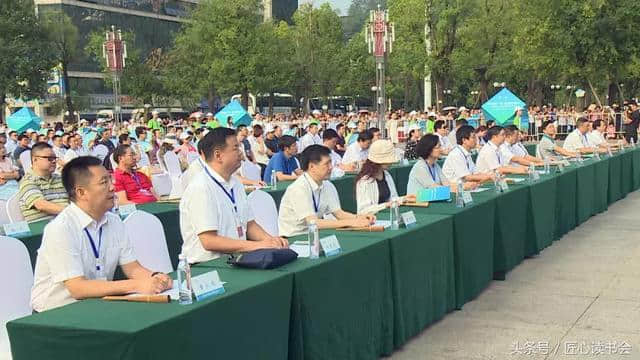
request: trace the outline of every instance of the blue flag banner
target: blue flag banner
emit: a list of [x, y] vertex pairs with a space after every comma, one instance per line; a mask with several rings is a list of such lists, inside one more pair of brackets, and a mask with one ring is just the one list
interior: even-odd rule
[[250, 115], [242, 106], [237, 100], [233, 100], [227, 105], [223, 108], [217, 113], [215, 115], [219, 122], [225, 126], [227, 126], [227, 120], [229, 116], [231, 116], [233, 125], [235, 127], [242, 125], [250, 126], [252, 121], [252, 117]]
[[[526, 103], [519, 98], [506, 88], [504, 88], [496, 94], [484, 104], [481, 106], [485, 120], [494, 120], [496, 124], [501, 126], [514, 125], [518, 126], [519, 129], [524, 130], [528, 129], [528, 125], [529, 121]], [[516, 117], [516, 110], [520, 109], [522, 110], [520, 118]]]

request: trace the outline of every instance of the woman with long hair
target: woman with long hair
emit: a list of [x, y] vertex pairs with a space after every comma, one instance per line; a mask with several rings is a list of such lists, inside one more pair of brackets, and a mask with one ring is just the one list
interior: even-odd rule
[[[364, 163], [360, 172], [355, 179], [357, 208], [357, 214], [370, 213], [375, 213], [390, 206], [392, 199], [399, 197], [392, 177], [387, 170], [394, 163], [398, 161], [395, 149], [392, 143], [388, 140], [379, 140], [371, 144], [368, 152], [367, 159]], [[415, 195], [407, 195], [406, 200], [411, 201], [415, 201]]]

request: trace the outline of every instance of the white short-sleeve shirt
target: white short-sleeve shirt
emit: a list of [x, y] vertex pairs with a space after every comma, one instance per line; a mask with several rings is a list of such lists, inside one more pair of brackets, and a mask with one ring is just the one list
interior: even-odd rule
[[314, 135], [309, 132], [308, 131], [305, 135], [300, 138], [300, 147], [299, 152], [301, 152], [309, 146], [312, 145], [317, 144], [321, 145], [322, 144], [322, 140], [318, 135]]
[[577, 128], [569, 134], [565, 140], [563, 147], [565, 150], [572, 151], [576, 151], [581, 148], [586, 148], [591, 147], [587, 138], [586, 134], [583, 135]]
[[481, 173], [490, 172], [502, 166], [507, 164], [502, 161], [500, 154], [500, 151], [497, 146], [490, 141], [489, 141], [480, 149], [477, 159], [477, 171]]
[[503, 164], [509, 164], [511, 165], [516, 164], [511, 162], [512, 158], [517, 155], [513, 154], [512, 146], [505, 141], [500, 146], [499, 150], [501, 162]]
[[453, 146], [453, 145], [448, 137], [440, 135], [441, 134], [436, 134], [439, 138], [442, 149], [447, 150], [452, 148]]
[[[281, 200], [278, 220], [280, 235], [285, 236], [292, 236], [302, 234], [307, 231], [307, 223], [305, 219], [309, 216], [315, 215], [320, 219], [341, 209], [338, 193], [334, 185], [331, 182], [324, 180], [320, 186], [306, 173], [288, 186]], [[314, 198], [318, 207], [317, 213], [314, 207]]]
[[348, 146], [342, 160], [343, 163], [348, 164], [360, 161], [366, 160], [368, 155], [368, 149], [362, 149], [358, 141]]
[[[96, 280], [102, 277], [112, 281], [117, 265], [125, 265], [136, 260], [130, 240], [123, 223], [117, 215], [109, 212], [105, 214], [101, 220], [97, 222], [72, 202], [44, 228], [42, 244], [38, 251], [31, 297], [31, 304], [34, 310], [39, 312], [69, 304], [75, 301], [65, 286], [64, 281], [81, 276], [90, 280]], [[86, 234], [84, 228], [88, 231], [98, 251], [100, 262], [96, 259], [89, 238]], [[95, 268], [98, 264], [102, 265], [100, 272]], [[100, 228], [102, 228], [102, 235], [100, 238]]]
[[[179, 205], [180, 217], [180, 228], [183, 241], [182, 252], [190, 263], [202, 262], [218, 258], [221, 254], [217, 252], [206, 250], [199, 239], [200, 234], [210, 231], [216, 231], [219, 236], [242, 240], [246, 240], [247, 223], [255, 219], [249, 206], [244, 188], [238, 179], [232, 176], [229, 182], [225, 180], [209, 166], [205, 164], [202, 171], [198, 172], [187, 186]], [[215, 178], [230, 195], [232, 190], [236, 207], [222, 188], [211, 177]], [[238, 237], [238, 225], [243, 226], [242, 236]]]
[[606, 144], [606, 140], [603, 135], [602, 133], [601, 133], [597, 130], [593, 130], [587, 134], [588, 142], [594, 146], [599, 146], [603, 144]]
[[462, 146], [458, 145], [453, 149], [449, 153], [443, 165], [442, 172], [449, 182], [456, 182], [460, 179], [472, 174], [476, 173], [476, 168], [470, 153]]
[[517, 142], [509, 147], [512, 153], [516, 156], [522, 157], [526, 157], [529, 154], [527, 150], [521, 142]]

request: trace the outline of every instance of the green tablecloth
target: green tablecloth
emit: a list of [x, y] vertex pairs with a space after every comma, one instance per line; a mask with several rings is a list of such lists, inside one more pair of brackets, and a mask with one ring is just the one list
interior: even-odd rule
[[433, 203], [427, 208], [422, 210], [427, 214], [434, 214], [453, 215], [454, 224], [454, 257], [456, 292], [456, 308], [460, 309], [465, 303], [474, 298], [485, 289], [493, 277], [494, 269], [494, 242], [495, 202], [490, 195], [477, 196], [482, 193], [473, 193], [474, 201], [471, 205], [463, 208], [457, 208], [453, 202], [441, 202]]
[[595, 172], [594, 159], [584, 160], [583, 165], [577, 165], [576, 172], [576, 225], [583, 223], [585, 221], [595, 213]]
[[633, 170], [632, 179], [633, 177], [632, 186], [633, 184], [632, 189], [634, 191], [640, 188], [640, 150], [636, 149], [633, 153], [632, 166]]
[[621, 182], [621, 191], [622, 197], [624, 197], [633, 190], [633, 179], [632, 175], [633, 165], [633, 161], [634, 153], [638, 151], [631, 149], [629, 149], [623, 153], [618, 155], [621, 157], [621, 172], [620, 176]]
[[576, 208], [577, 200], [577, 191], [576, 187], [577, 181], [577, 168], [572, 166], [573, 167], [566, 167], [563, 172], [556, 177], [556, 224], [554, 234], [556, 240], [560, 238], [576, 227], [577, 212]]
[[[609, 177], [609, 166], [610, 162], [606, 159], [602, 159], [604, 160], [598, 161], [594, 164], [595, 183], [594, 194], [594, 214], [597, 214], [607, 210], [608, 208], [608, 199]], [[640, 152], [634, 152], [639, 155], [640, 155]], [[638, 169], [640, 172], [640, 167]]]
[[[205, 358], [228, 359], [286, 359], [288, 354], [289, 316], [291, 307], [292, 275], [284, 272], [218, 269], [221, 279], [225, 282], [225, 294], [186, 306], [181, 306], [175, 301], [168, 304], [152, 304], [87, 300], [13, 321], [7, 324], [14, 360], [29, 359], [65, 360], [78, 359], [188, 359]], [[195, 266], [193, 272], [194, 276], [211, 268]]]
[[622, 159], [619, 153], [614, 155], [609, 159], [609, 171], [608, 194], [608, 203], [609, 205], [617, 201], [623, 197], [622, 192], [622, 181], [620, 177], [622, 173]]

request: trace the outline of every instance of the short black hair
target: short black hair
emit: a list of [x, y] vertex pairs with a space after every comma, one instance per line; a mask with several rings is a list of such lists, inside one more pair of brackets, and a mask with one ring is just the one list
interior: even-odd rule
[[499, 134], [503, 129], [503, 127], [501, 126], [494, 126], [490, 128], [489, 128], [487, 132], [486, 138], [490, 140], [494, 137], [499, 135]]
[[462, 145], [464, 139], [468, 139], [472, 137], [474, 133], [474, 129], [472, 126], [466, 125], [461, 126], [456, 132], [455, 131], [457, 144]]
[[326, 129], [323, 133], [323, 140], [331, 140], [335, 138], [339, 138], [339, 136], [335, 130], [331, 129]]
[[50, 145], [46, 142], [38, 142], [32, 146], [31, 151], [31, 157], [33, 160], [34, 156], [35, 156], [43, 150], [48, 149], [52, 149], [52, 146]]
[[415, 149], [417, 155], [421, 158], [426, 160], [431, 154], [433, 150], [439, 142], [439, 136], [431, 134], [427, 134], [422, 137], [418, 142]]
[[129, 139], [129, 135], [127, 134], [121, 134], [120, 136], [119, 134], [118, 140], [120, 144], [122, 144], [127, 140]]
[[283, 135], [278, 141], [278, 146], [280, 150], [283, 150], [290, 147], [291, 146], [296, 143], [296, 138], [292, 136], [288, 135]]
[[445, 124], [445, 121], [443, 120], [436, 120], [434, 124], [434, 131], [436, 131], [442, 128], [444, 128]]
[[24, 139], [30, 139], [30, 137], [23, 133], [24, 134], [20, 134], [18, 137], [18, 141], [22, 141]]
[[235, 131], [240, 132], [238, 131], [242, 130], [247, 127], [246, 125], [242, 124], [238, 125], [236, 128], [237, 130]]
[[555, 122], [551, 120], [547, 120], [542, 123], [542, 130], [546, 129], [549, 125], [554, 123]]
[[576, 120], [576, 128], [581, 126], [582, 124], [587, 123], [588, 123], [588, 119], [584, 117], [581, 117]]
[[73, 159], [63, 167], [61, 176], [63, 185], [70, 200], [75, 201], [76, 197], [75, 190], [78, 185], [86, 183], [91, 174], [89, 168], [95, 166], [102, 166], [102, 162], [99, 158], [91, 156], [82, 156]]
[[363, 142], [374, 139], [373, 138], [373, 131], [372, 133], [370, 128], [369, 130], [366, 130], [358, 134], [358, 137], [357, 141], [359, 142]]
[[367, 131], [371, 132], [372, 135], [378, 132], [380, 132], [380, 129], [376, 127], [372, 127]]
[[594, 129], [600, 127], [604, 121], [600, 119], [598, 119], [593, 122], [593, 127]]
[[509, 125], [504, 128], [506, 137], [507, 136], [509, 136], [515, 133], [518, 133], [519, 131], [518, 127], [514, 125]]
[[307, 147], [301, 154], [300, 158], [301, 168], [303, 171], [307, 171], [310, 163], [318, 164], [324, 157], [330, 157], [330, 149], [324, 146], [316, 144], [314, 144]]
[[55, 135], [52, 137], [52, 141], [54, 141], [59, 138], [61, 138], [61, 136], [59, 135]]
[[131, 146], [126, 144], [121, 144], [116, 147], [116, 148], [113, 153], [113, 160], [118, 164], [119, 164], [120, 158], [126, 154], [127, 150], [131, 148]]
[[345, 126], [343, 123], [341, 123], [336, 126], [336, 131], [338, 131]]
[[144, 133], [145, 135], [146, 133], [146, 128], [140, 126], [135, 128], [135, 133], [136, 137], [140, 137], [138, 136]]
[[458, 118], [455, 123], [457, 128], [458, 127], [468, 125], [468, 124], [467, 120], [463, 118]]
[[198, 145], [198, 150], [204, 154], [206, 161], [211, 161], [214, 151], [218, 149], [224, 149], [226, 146], [226, 142], [228, 137], [236, 137], [236, 131], [232, 129], [224, 127], [219, 127], [213, 130], [212, 130], [205, 135], [200, 141]]

